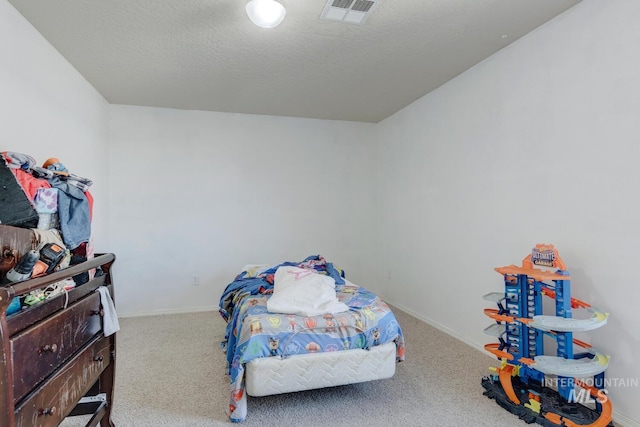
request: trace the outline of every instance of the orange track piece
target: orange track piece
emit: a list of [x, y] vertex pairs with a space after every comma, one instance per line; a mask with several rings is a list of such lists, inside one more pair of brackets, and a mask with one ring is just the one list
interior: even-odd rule
[[522, 357], [521, 357], [517, 360], [520, 362], [528, 366], [529, 366], [534, 363], [535, 363], [535, 360], [530, 358]]
[[513, 389], [512, 381], [511, 381], [514, 365], [507, 365], [498, 370], [500, 382], [504, 391], [511, 401], [517, 405], [521, 403]]
[[562, 418], [560, 415], [553, 413], [549, 413], [549, 412], [544, 415], [546, 419], [553, 423], [558, 425], [562, 425]]
[[[588, 308], [592, 306], [590, 304], [580, 300], [572, 297], [571, 300], [571, 307], [575, 309], [584, 308]], [[557, 298], [556, 297], [555, 291], [549, 289], [543, 288], [541, 291], [543, 295], [545, 295], [553, 299]]]
[[513, 360], [514, 356], [511, 354], [501, 350], [499, 350], [500, 343], [491, 343], [484, 346], [485, 350], [495, 355], [500, 358], [505, 358], [508, 360]]
[[583, 341], [573, 338], [573, 343], [581, 347], [589, 349], [592, 348], [592, 345]]
[[567, 276], [555, 273], [533, 268], [526, 268], [520, 267], [513, 265], [509, 265], [511, 266], [499, 267], [494, 268], [494, 270], [504, 275], [526, 275], [540, 281], [547, 280], [570, 280], [570, 276]]
[[[586, 425], [582, 424], [577, 424], [569, 419], [553, 413], [546, 413], [545, 418], [559, 425], [563, 424], [568, 427], [606, 427], [611, 422], [612, 412], [612, 405], [608, 397], [605, 401], [601, 402], [602, 410], [600, 417], [592, 423]], [[598, 393], [600, 390], [594, 387], [585, 384], [578, 379], [574, 379], [575, 383], [582, 388], [589, 391], [592, 396], [597, 399], [601, 397]]]
[[489, 317], [498, 321], [513, 322], [515, 317], [511, 316], [498, 314], [498, 310], [496, 309], [486, 308], [485, 310], [484, 308], [484, 313]]
[[542, 294], [549, 297], [553, 299], [555, 299], [555, 291], [546, 288], [542, 288], [544, 289], [541, 289]]
[[487, 316], [497, 321], [503, 321], [509, 323], [516, 321], [526, 324], [531, 323], [534, 319], [526, 318], [517, 318], [509, 315], [503, 314], [497, 314], [500, 312], [496, 309], [486, 308], [484, 312]]
[[[588, 349], [592, 348], [592, 345], [588, 343], [578, 339], [574, 338], [573, 341], [574, 344], [584, 348]], [[550, 334], [556, 336], [557, 334], [553, 331], [549, 331]]]
[[587, 308], [591, 307], [591, 305], [583, 301], [576, 299], [572, 297], [571, 300], [571, 304], [572, 308]]

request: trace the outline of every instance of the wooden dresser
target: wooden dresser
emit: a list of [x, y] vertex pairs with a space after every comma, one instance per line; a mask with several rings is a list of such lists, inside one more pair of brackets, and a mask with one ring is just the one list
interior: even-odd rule
[[[84, 262], [39, 278], [0, 287], [0, 427], [15, 427], [58, 426], [68, 415], [93, 414], [86, 426], [113, 427], [111, 412], [114, 392], [115, 352], [115, 334], [105, 338], [102, 332], [104, 313], [97, 288], [105, 285], [113, 298], [113, 288], [110, 269], [116, 257], [112, 254], [104, 254]], [[69, 291], [6, 317], [6, 308], [14, 297], [96, 268], [102, 273], [88, 282]]]

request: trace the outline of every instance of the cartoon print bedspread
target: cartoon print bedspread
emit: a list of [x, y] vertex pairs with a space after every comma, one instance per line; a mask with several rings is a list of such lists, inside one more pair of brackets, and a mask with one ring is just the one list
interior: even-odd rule
[[[292, 355], [353, 349], [363, 349], [395, 341], [397, 349], [397, 361], [404, 360], [404, 342], [401, 329], [389, 306], [373, 293], [344, 279], [344, 272], [334, 267], [320, 256], [312, 256], [299, 263], [283, 263], [265, 271], [256, 277], [250, 277], [245, 270], [227, 287], [220, 301], [220, 313], [227, 322], [226, 339], [220, 344], [226, 353], [230, 379], [230, 400], [227, 410], [231, 422], [241, 422], [247, 417], [247, 407], [244, 386], [244, 364], [256, 358], [265, 357], [287, 357]], [[349, 307], [349, 311], [308, 317], [286, 314], [270, 313], [267, 309], [267, 302], [273, 291], [273, 272], [282, 265], [293, 265], [304, 268], [311, 268], [322, 274], [327, 274], [336, 279], [336, 291], [338, 299]]]

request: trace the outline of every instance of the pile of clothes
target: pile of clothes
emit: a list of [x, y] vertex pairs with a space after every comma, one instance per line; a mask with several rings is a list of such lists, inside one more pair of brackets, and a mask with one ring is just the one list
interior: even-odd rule
[[[6, 151], [1, 153], [3, 161], [0, 167], [8, 169], [23, 192], [36, 214], [14, 219], [14, 224], [7, 221], [11, 216], [12, 212], [0, 212], [0, 222], [8, 225], [25, 226], [30, 228], [34, 225], [39, 229], [46, 229], [59, 228], [66, 246], [71, 250], [89, 241], [91, 234], [91, 220], [93, 200], [89, 188], [92, 184], [91, 180], [71, 174], [63, 164], [56, 158], [49, 159], [41, 166], [37, 166], [35, 160], [29, 155]], [[4, 172], [3, 181], [11, 179]], [[37, 224], [33, 224], [36, 217]]]
[[[40, 251], [43, 259], [44, 250], [50, 251], [54, 247], [63, 252], [64, 256], [56, 261], [56, 269], [64, 268], [85, 261], [93, 256], [91, 245], [91, 225], [93, 201], [89, 188], [92, 184], [91, 180], [72, 174], [58, 158], [49, 158], [40, 167], [32, 156], [20, 153], [6, 151], [0, 153], [0, 224], [32, 229], [37, 246], [36, 251]], [[37, 298], [25, 297], [20, 305], [31, 305], [49, 296], [87, 282], [90, 278], [88, 272], [37, 294]], [[20, 268], [20, 260], [14, 250], [2, 254], [0, 277], [1, 282], [7, 282], [11, 276], [7, 267]], [[34, 276], [14, 273], [13, 277], [36, 277]]]

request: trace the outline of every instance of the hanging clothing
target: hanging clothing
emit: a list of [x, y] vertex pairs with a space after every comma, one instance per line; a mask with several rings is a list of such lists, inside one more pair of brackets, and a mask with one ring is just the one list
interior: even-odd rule
[[60, 227], [65, 245], [71, 250], [74, 249], [84, 242], [88, 242], [91, 236], [91, 209], [87, 198], [84, 192], [77, 187], [66, 182], [58, 177], [55, 177], [49, 181], [52, 187], [58, 189], [58, 214]]

